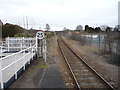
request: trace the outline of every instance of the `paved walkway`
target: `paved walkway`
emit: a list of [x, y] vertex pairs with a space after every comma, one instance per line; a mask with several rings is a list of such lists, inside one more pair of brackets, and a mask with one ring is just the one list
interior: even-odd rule
[[33, 60], [32, 63], [26, 71], [24, 71], [24, 72], [19, 78], [19, 79], [14, 82], [9, 88], [65, 88], [65, 84], [60, 72], [59, 69], [54, 61], [51, 58], [47, 63], [47, 65], [45, 65], [44, 66], [43, 61], [42, 59], [40, 60]]
[[43, 76], [39, 84], [41, 88], [65, 88], [65, 84], [62, 77], [58, 67], [56, 63], [54, 61], [50, 61], [50, 60], [54, 60], [55, 59], [50, 59], [48, 62], [48, 69], [45, 69], [43, 73]]
[[25, 71], [23, 72], [25, 73], [8, 88], [66, 88], [66, 86], [64, 80], [60, 71], [59, 64], [55, 62], [57, 61], [59, 57], [55, 58], [56, 56], [55, 51], [57, 51], [52, 49], [54, 48], [50, 47], [54, 45], [52, 45], [54, 40], [50, 42], [49, 43], [48, 49], [47, 62], [45, 66], [44, 63], [43, 59], [39, 58], [41, 59], [33, 60], [32, 63], [29, 68]]

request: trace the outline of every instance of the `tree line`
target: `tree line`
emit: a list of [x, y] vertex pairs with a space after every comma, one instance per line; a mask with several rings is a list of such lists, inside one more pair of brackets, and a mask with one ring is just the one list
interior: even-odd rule
[[[90, 27], [89, 25], [85, 25], [85, 29], [83, 30], [83, 26], [82, 25], [78, 25], [74, 31], [82, 31], [89, 33], [94, 33], [107, 32], [111, 32], [111, 31], [115, 32], [119, 32], [117, 25], [115, 28], [110, 27], [106, 25], [103, 25], [99, 27]], [[69, 29], [65, 27], [64, 26], [63, 31], [69, 31], [71, 29]]]
[[99, 27], [94, 27], [96, 28], [90, 27], [87, 25], [85, 25], [85, 32], [92, 33], [97, 33], [104, 32], [105, 31], [107, 33], [113, 31], [114, 32], [118, 32], [118, 29], [116, 28], [115, 27], [112, 31], [112, 28], [108, 26], [104, 28], [104, 31]]
[[7, 23], [1, 26], [0, 27], [2, 27], [2, 38], [9, 37], [7, 36], [12, 37], [20, 37], [25, 36], [25, 37], [30, 35], [25, 31], [25, 29], [17, 25], [9, 24], [11, 23]]

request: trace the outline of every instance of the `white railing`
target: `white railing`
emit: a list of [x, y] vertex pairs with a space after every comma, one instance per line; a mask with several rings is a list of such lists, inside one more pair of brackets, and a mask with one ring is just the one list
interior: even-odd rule
[[2, 46], [0, 46], [0, 57], [2, 57]]
[[8, 37], [4, 40], [6, 40], [6, 45], [4, 45], [4, 48], [8, 50], [6, 51], [19, 51], [23, 49], [25, 49], [32, 46], [36, 43], [36, 38], [32, 38], [28, 37], [27, 38], [23, 37]]
[[[34, 45], [30, 47], [26, 49], [25, 49], [13, 54], [0, 58], [0, 85], [1, 83], [0, 88], [3, 89], [4, 87], [4, 83], [7, 83], [14, 75], [16, 80], [17, 79], [17, 75], [19, 70], [21, 69], [25, 70], [25, 67], [26, 63], [30, 64], [30, 60], [33, 60], [33, 58], [36, 54], [36, 45]], [[2, 46], [1, 49], [2, 51]]]

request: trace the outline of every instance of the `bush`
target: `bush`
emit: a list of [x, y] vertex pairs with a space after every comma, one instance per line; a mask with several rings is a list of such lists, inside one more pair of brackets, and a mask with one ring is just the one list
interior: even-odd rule
[[32, 36], [27, 33], [16, 33], [18, 34], [14, 35], [14, 37], [30, 37]]
[[2, 26], [2, 37], [4, 38], [9, 36], [10, 37], [14, 37], [14, 35], [16, 35], [18, 33], [23, 33], [24, 31], [25, 30], [21, 27], [17, 25], [9, 24], [8, 23]]

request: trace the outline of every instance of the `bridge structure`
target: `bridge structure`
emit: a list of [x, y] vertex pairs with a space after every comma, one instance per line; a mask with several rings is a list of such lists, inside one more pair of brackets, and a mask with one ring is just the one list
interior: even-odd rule
[[[40, 55], [43, 55], [43, 58], [46, 59], [46, 47], [46, 43], [39, 49], [43, 49], [41, 50], [39, 50], [38, 43], [39, 43], [37, 37], [32, 38], [18, 37], [8, 37], [4, 40], [6, 41], [0, 42], [0, 88], [3, 89], [9, 85], [12, 80], [16, 80], [17, 79], [19, 74], [24, 70], [27, 65], [31, 63], [31, 60], [38, 55], [38, 51], [43, 51], [41, 52], [42, 54]], [[46, 42], [45, 38], [43, 41]]]

